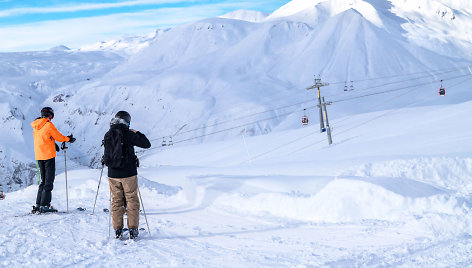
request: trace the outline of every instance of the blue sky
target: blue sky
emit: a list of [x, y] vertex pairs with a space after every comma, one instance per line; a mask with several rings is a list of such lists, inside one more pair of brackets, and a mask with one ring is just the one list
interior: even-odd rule
[[121, 0], [80, 0], [75, 1], [53, 0], [0, 0], [0, 48], [0, 52], [19, 51], [44, 50], [59, 45], [65, 45], [71, 48], [78, 48], [85, 45], [126, 35], [136, 35], [145, 34], [159, 28], [166, 28], [194, 21], [205, 18], [214, 17], [240, 9], [254, 10], [271, 13], [290, 1], [288, 0], [254, 0], [250, 1], [208, 0]]

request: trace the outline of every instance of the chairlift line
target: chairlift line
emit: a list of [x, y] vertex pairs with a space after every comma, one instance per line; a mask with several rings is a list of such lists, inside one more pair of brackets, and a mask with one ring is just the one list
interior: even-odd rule
[[[182, 132], [178, 131], [173, 136], [177, 136], [188, 133], [208, 128], [225, 124], [232, 122], [241, 120], [247, 118], [253, 117], [257, 115], [263, 114], [279, 110], [312, 102], [312, 100], [305, 101], [272, 109], [264, 111], [239, 117], [229, 120], [220, 122], [213, 124], [208, 125], [204, 125], [200, 127], [188, 130]], [[363, 90], [367, 90], [385, 86], [394, 84], [403, 83], [408, 81], [412, 81], [421, 79], [433, 76], [432, 74], [427, 74], [429, 75], [399, 81], [391, 82], [362, 89]], [[446, 73], [455, 72], [469, 67], [467, 66], [465, 67], [452, 69], [447, 69], [447, 71], [433, 75], [445, 74]], [[344, 91], [353, 91], [354, 87], [353, 82], [365, 81], [363, 80], [350, 80], [351, 84], [348, 90]], [[441, 71], [446, 69], [441, 69], [443, 70], [428, 71], [413, 73], [407, 75], [419, 74], [429, 72], [436, 72]], [[150, 139], [150, 141], [156, 141], [165, 137]], [[375, 80], [382, 79], [382, 77], [378, 78], [366, 79], [367, 80]], [[337, 95], [333, 95], [329, 97], [334, 97], [342, 94]], [[404, 75], [395, 75], [398, 76], [406, 76]], [[341, 83], [348, 83], [345, 81]], [[329, 83], [332, 84], [338, 84], [336, 83]], [[347, 90], [347, 84], [345, 88]], [[378, 93], [372, 93], [375, 95]], [[419, 85], [424, 85], [423, 83]]]
[[[182, 129], [188, 125], [186, 124], [179, 129], [173, 136], [176, 136], [210, 127], [216, 126], [262, 114], [279, 110], [312, 102], [313, 100], [311, 99], [306, 101], [284, 106], [277, 108], [244, 116], [230, 120], [209, 125], [205, 125], [201, 127], [181, 132]], [[361, 98], [395, 91], [435, 83], [438, 81], [436, 80], [434, 81], [395, 89], [358, 96], [346, 99], [342, 99], [333, 101], [333, 102], [339, 102]], [[472, 70], [470, 65], [464, 67], [451, 70], [442, 73], [448, 73], [457, 71], [462, 70], [467, 68], [470, 74], [458, 76], [449, 78], [443, 80], [453, 80], [462, 77], [468, 76], [472, 74]], [[230, 128], [219, 131], [205, 135], [202, 135], [197, 137], [171, 143], [174, 144], [203, 137], [214, 134], [234, 129], [235, 128]], [[421, 79], [425, 77], [429, 77], [433, 75], [443, 74], [439, 73], [401, 81], [395, 83], [403, 83], [403, 82]], [[267, 119], [261, 120], [243, 125], [244, 126], [268, 120], [293, 113], [294, 112], [288, 113]], [[437, 72], [443, 70], [436, 70], [434, 71], [427, 71], [415, 73], [391, 76], [390, 77], [396, 77], [401, 76], [411, 75], [429, 72]], [[89, 154], [85, 154], [74, 157], [68, 159], [71, 160], [77, 160], [85, 158], [90, 156]], [[371, 80], [376, 80], [386, 78], [390, 78], [388, 77], [379, 77], [375, 78], [360, 80], [351, 80], [351, 82], [355, 81], [357, 82]], [[346, 88], [347, 86], [347, 80], [342, 82], [330, 83], [331, 84], [345, 83]], [[380, 85], [366, 89], [371, 89], [376, 87], [380, 87], [393, 83], [387, 83], [389, 84]], [[166, 137], [160, 137], [162, 138], [153, 139], [150, 141], [155, 141]], [[84, 166], [80, 164], [75, 167]], [[170, 137], [172, 140], [172, 136], [167, 136]], [[161, 146], [157, 147], [161, 149]]]
[[[358, 83], [361, 82], [376, 80], [391, 78], [420, 74], [427, 73], [432, 73], [445, 71], [446, 72], [452, 72], [462, 70], [468, 68], [471, 70], [471, 68], [469, 64], [468, 66], [460, 67], [453, 69], [447, 68], [449, 69], [441, 69], [425, 71], [412, 73], [387, 76], [369, 78], [354, 80], [352, 80]], [[344, 81], [340, 81], [331, 83], [329, 84], [341, 84], [346, 82]], [[438, 75], [436, 74], [430, 74], [429, 76]], [[438, 73], [441, 74], [443, 73]]]
[[[423, 83], [405, 87], [392, 89], [379, 92], [376, 92], [358, 96], [352, 97], [350, 98], [335, 100], [331, 102], [335, 103], [342, 102], [352, 100], [361, 98], [366, 97], [377, 95], [394, 92], [397, 91], [412, 88], [427, 85], [433, 84], [438, 82], [438, 80], [433, 80], [435, 81], [427, 82]], [[463, 77], [469, 76], [468, 73], [467, 75], [463, 75], [452, 77], [443, 80], [454, 80]]]

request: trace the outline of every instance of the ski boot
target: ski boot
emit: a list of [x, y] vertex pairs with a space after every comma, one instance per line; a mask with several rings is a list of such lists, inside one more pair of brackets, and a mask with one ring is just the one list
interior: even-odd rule
[[31, 214], [35, 214], [40, 212], [40, 206], [38, 205], [35, 206], [34, 204], [32, 207]]
[[136, 239], [138, 237], [139, 233], [138, 229], [136, 228], [130, 228], [129, 231], [129, 235], [130, 239]]
[[59, 211], [51, 206], [41, 206], [40, 209], [40, 211], [38, 212], [43, 213], [52, 213], [57, 212]]
[[115, 230], [115, 239], [121, 239], [123, 231], [122, 229], [119, 229]]

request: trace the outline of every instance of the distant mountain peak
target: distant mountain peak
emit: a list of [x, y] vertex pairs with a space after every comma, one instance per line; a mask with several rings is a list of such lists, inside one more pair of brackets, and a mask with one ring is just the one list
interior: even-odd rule
[[71, 49], [64, 45], [58, 45], [60, 46], [56, 46], [49, 49], [49, 51], [58, 52], [64, 51], [68, 51]]
[[293, 0], [270, 15], [267, 19], [278, 19], [288, 17], [296, 17], [301, 20], [309, 22], [317, 22], [320, 17], [331, 17], [351, 9], [356, 11], [373, 24], [379, 27], [383, 27], [383, 23], [376, 9], [369, 1], [359, 0]]

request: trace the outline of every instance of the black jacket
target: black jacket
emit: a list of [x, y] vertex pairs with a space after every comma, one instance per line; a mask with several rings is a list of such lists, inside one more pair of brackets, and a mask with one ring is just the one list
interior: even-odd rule
[[113, 178], [124, 178], [133, 176], [137, 175], [137, 158], [134, 149], [134, 145], [143, 148], [150, 148], [151, 144], [147, 137], [139, 131], [135, 133], [129, 129], [126, 125], [121, 124], [117, 124], [110, 127], [110, 129], [115, 128], [120, 128], [123, 130], [124, 138], [124, 143], [126, 155], [125, 168], [108, 168], [108, 177]]

